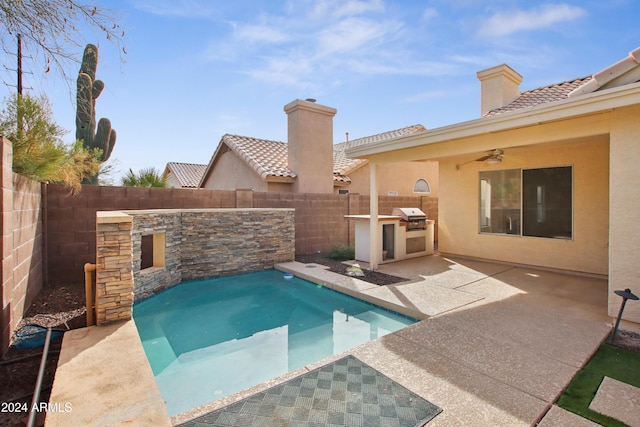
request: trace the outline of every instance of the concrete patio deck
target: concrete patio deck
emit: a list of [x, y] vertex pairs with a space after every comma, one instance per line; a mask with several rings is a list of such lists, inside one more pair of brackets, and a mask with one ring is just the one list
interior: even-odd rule
[[[379, 271], [410, 278], [409, 282], [381, 287], [330, 272], [321, 266], [293, 262], [279, 265], [279, 269], [291, 272], [315, 282], [426, 320], [343, 353], [172, 418], [171, 423], [175, 425], [243, 398], [350, 353], [417, 394], [442, 408], [443, 412], [430, 422], [428, 426], [493, 425], [532, 425], [541, 420], [543, 425], [593, 425], [587, 421], [552, 405], [556, 398], [606, 337], [611, 327], [611, 320], [607, 315], [607, 279], [571, 275], [486, 262], [449, 258], [438, 255], [381, 265]], [[149, 408], [162, 420], [166, 415], [149, 367], [139, 360], [140, 343], [132, 321], [116, 329], [128, 335], [126, 341], [93, 340], [90, 345], [71, 345], [83, 332], [73, 331], [64, 338], [61, 360], [50, 402], [71, 402], [74, 412], [47, 417], [47, 425], [75, 425], [76, 415], [82, 414], [82, 425], [102, 425], [107, 418], [110, 425], [146, 425]], [[148, 393], [133, 392], [131, 377], [110, 371], [110, 363], [136, 371], [136, 383], [144, 385]], [[94, 402], [110, 399], [121, 394], [127, 405], [99, 405]], [[135, 357], [124, 356], [124, 346], [135, 348]], [[99, 384], [106, 380], [110, 387], [92, 388], [83, 384]], [[79, 375], [77, 363], [93, 375]], [[96, 399], [87, 399], [92, 392]]]

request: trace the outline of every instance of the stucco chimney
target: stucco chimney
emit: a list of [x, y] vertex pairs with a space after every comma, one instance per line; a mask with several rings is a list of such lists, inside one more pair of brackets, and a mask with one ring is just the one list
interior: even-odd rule
[[297, 99], [284, 106], [284, 110], [288, 116], [288, 166], [297, 176], [294, 188], [294, 192], [311, 193], [333, 193], [333, 116], [337, 113], [336, 109], [318, 104], [313, 100], [303, 100]]
[[519, 85], [522, 81], [522, 76], [506, 64], [502, 64], [488, 69], [477, 72], [477, 76], [481, 83], [481, 116], [494, 109], [505, 106], [519, 96]]

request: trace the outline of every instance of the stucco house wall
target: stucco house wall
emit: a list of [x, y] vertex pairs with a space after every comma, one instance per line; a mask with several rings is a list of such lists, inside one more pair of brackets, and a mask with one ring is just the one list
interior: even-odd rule
[[[473, 161], [477, 155], [454, 157], [441, 160], [440, 167], [441, 189], [439, 199], [439, 252], [580, 272], [606, 275], [608, 270], [609, 176], [609, 144], [607, 136], [588, 138], [584, 141], [559, 143], [543, 147], [522, 147], [505, 151], [505, 157], [501, 164], [493, 166]], [[479, 224], [480, 171], [553, 167], [573, 166], [573, 239], [535, 237], [499, 234], [480, 233]]]
[[167, 173], [166, 178], [167, 187], [176, 188], [181, 188], [181, 184], [177, 177], [172, 173], [171, 172]]
[[250, 167], [243, 161], [232, 151], [227, 151], [220, 156], [214, 168], [212, 168], [209, 177], [205, 182], [203, 188], [211, 190], [219, 190], [252, 189], [256, 191], [268, 191], [268, 184]]
[[[613, 294], [614, 290], [632, 288], [636, 294], [640, 296], [640, 285], [638, 269], [638, 250], [640, 244], [640, 192], [637, 187], [640, 182], [640, 104], [627, 108], [614, 110], [611, 114], [610, 153], [610, 185], [609, 274], [610, 294], [608, 311], [610, 316], [616, 316], [620, 307], [621, 298]], [[640, 323], [640, 303], [626, 304], [624, 318]]]
[[[397, 192], [397, 196], [408, 197], [427, 195], [431, 197], [437, 198], [439, 181], [438, 162], [405, 162], [401, 163], [380, 164], [377, 170], [378, 195], [390, 195], [389, 192]], [[336, 191], [343, 188], [348, 189], [350, 193], [369, 195], [370, 191], [370, 175], [369, 166], [365, 165], [349, 173], [352, 183], [345, 187], [337, 187]], [[428, 182], [431, 191], [427, 194], [414, 192], [414, 185], [418, 179], [424, 179]]]

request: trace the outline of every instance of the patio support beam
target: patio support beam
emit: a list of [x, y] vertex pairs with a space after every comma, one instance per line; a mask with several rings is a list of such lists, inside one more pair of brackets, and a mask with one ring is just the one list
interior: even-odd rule
[[370, 175], [370, 237], [369, 241], [370, 245], [369, 251], [370, 267], [371, 270], [376, 270], [378, 267], [378, 257], [377, 259], [378, 252], [377, 248], [378, 244], [378, 206], [377, 171], [377, 163], [371, 162], [369, 163]]

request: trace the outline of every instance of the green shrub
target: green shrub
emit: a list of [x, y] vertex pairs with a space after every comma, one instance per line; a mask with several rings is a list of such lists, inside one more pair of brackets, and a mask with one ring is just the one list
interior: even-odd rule
[[329, 254], [329, 258], [341, 261], [350, 260], [355, 258], [355, 249], [353, 246], [343, 245], [335, 245], [332, 249]]

